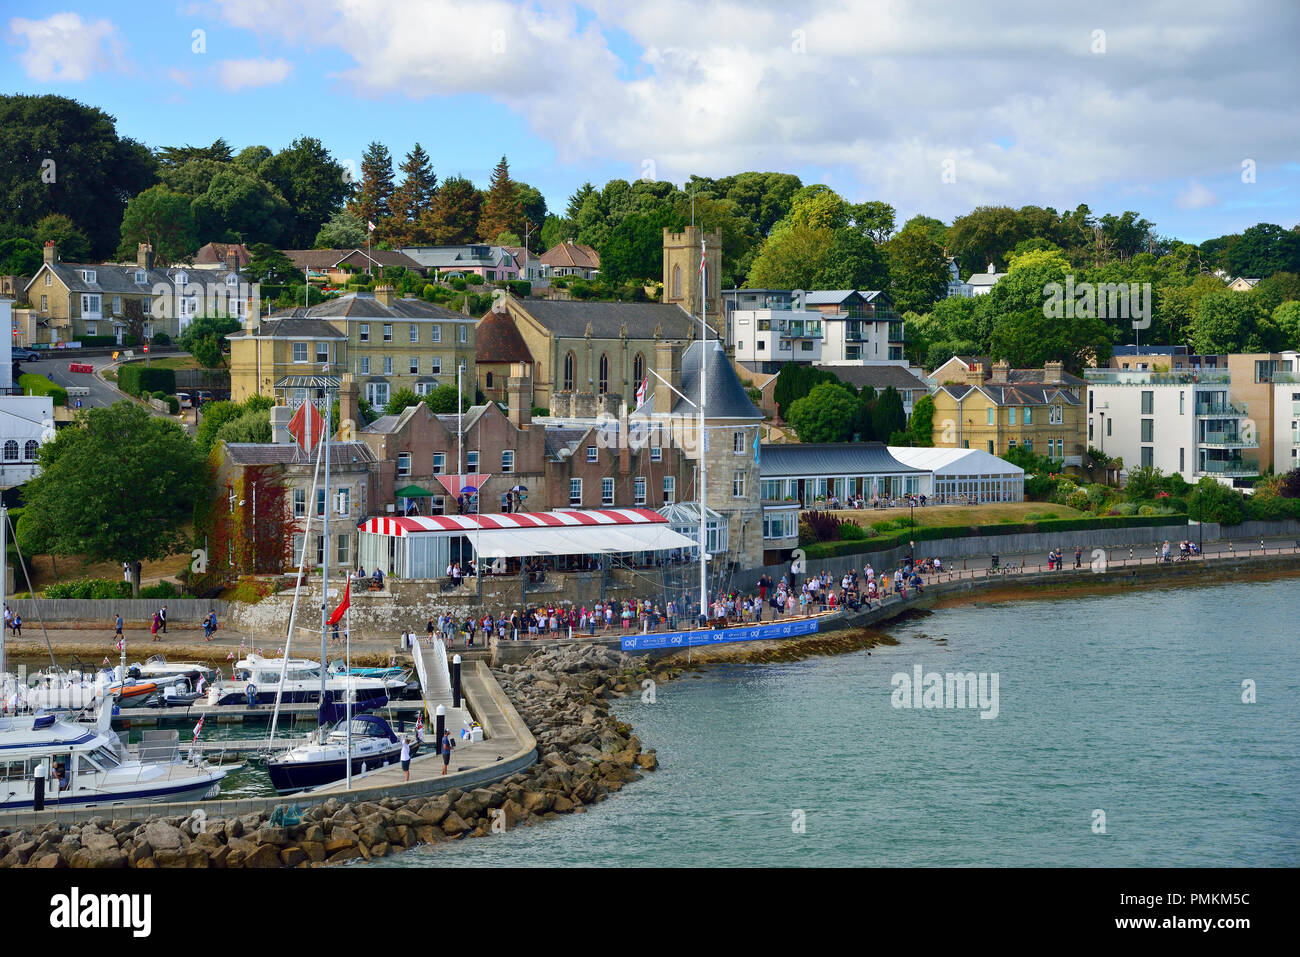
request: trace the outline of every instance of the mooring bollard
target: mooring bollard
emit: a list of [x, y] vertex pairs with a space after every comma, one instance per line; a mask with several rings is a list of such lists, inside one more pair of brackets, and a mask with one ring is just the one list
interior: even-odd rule
[[453, 655], [451, 672], [452, 688], [452, 699], [454, 707], [460, 707], [461, 695], [461, 655]]
[[44, 797], [46, 768], [43, 762], [34, 769], [34, 793], [33, 810], [38, 812], [44, 810]]
[[439, 749], [443, 746], [441, 743], [445, 729], [446, 721], [446, 708], [442, 705], [438, 705], [435, 711], [435, 740]]

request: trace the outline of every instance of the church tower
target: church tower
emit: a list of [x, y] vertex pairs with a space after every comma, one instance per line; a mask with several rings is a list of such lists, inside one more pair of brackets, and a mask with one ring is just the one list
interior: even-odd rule
[[674, 233], [665, 228], [663, 238], [663, 286], [662, 301], [667, 304], [677, 304], [695, 316], [700, 316], [701, 304], [700, 244], [703, 237], [706, 245], [707, 275], [707, 315], [710, 326], [716, 330], [722, 328], [721, 309], [721, 272], [722, 234], [720, 228], [707, 235], [697, 226], [688, 226], [683, 232]]

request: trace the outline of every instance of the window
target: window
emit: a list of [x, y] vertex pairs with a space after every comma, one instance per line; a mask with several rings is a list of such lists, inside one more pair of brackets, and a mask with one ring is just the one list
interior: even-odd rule
[[991, 455], [994, 451], [994, 442], [991, 440], [987, 440], [987, 450]]
[[336, 498], [336, 509], [338, 514], [343, 515], [347, 515], [350, 510], [350, 494], [351, 490], [348, 488], [342, 488], [338, 490]]
[[733, 452], [736, 454], [744, 454], [746, 450], [745, 436], [743, 432], [735, 432], [733, 435]]
[[79, 274], [84, 281], [91, 283], [97, 283], [97, 273], [93, 270], [79, 270]]
[[467, 326], [462, 324], [458, 328], [458, 341], [463, 344], [467, 342]]
[[359, 337], [359, 341], [363, 343], [369, 342], [369, 323], [360, 323], [358, 331]]
[[494, 377], [492, 372], [487, 372], [485, 378], [485, 388], [490, 389], [494, 386], [493, 385]]
[[1179, 414], [1183, 415], [1185, 411], [1185, 392], [1181, 391], [1179, 393]]
[[565, 357], [563, 368], [563, 391], [573, 391], [574, 387], [574, 381], [576, 360], [573, 352], [568, 352]]
[[366, 393], [367, 400], [373, 406], [377, 408], [382, 408], [388, 404], [390, 388], [388, 383], [384, 382], [372, 382], [366, 384]]
[[613, 477], [606, 477], [601, 479], [602, 497], [602, 504], [606, 506], [612, 506], [614, 502], [615, 483]]
[[[147, 272], [142, 269], [135, 270], [134, 283], [141, 285], [146, 285], [148, 281]], [[47, 277], [47, 285], [48, 283], [48, 275]]]
[[[759, 339], [756, 344], [758, 351], [766, 351], [766, 340]], [[848, 356], [848, 358], [856, 358], [853, 356]]]
[[586, 462], [598, 462], [598, 451], [597, 446], [592, 446], [588, 446], [586, 450]]
[[644, 477], [639, 476], [634, 479], [634, 505], [643, 507], [646, 503], [646, 481]]
[[340, 534], [337, 539], [336, 556], [336, 565], [341, 568], [350, 565], [350, 536], [347, 534]]
[[27, 440], [24, 449], [24, 459], [27, 461], [35, 461], [38, 452], [39, 444], [36, 440]]
[[293, 491], [293, 512], [294, 518], [301, 518], [305, 516], [305, 506], [306, 490], [301, 488], [295, 488]]
[[323, 565], [325, 560], [325, 538], [321, 535], [316, 535], [316, 561], [317, 565]]
[[681, 269], [680, 265], [674, 265], [672, 275], [672, 297], [676, 299], [682, 298]]
[[411, 454], [408, 452], [401, 452], [397, 458], [397, 475], [400, 477], [408, 477], [411, 473]]
[[[48, 271], [45, 276], [45, 286], [52, 286], [52, 276]], [[141, 280], [137, 279], [138, 283]], [[136, 274], [139, 276], [139, 273]]]
[[292, 355], [294, 363], [308, 363], [308, 344], [304, 342], [294, 342], [292, 345]]
[[801, 351], [805, 351], [809, 352], [813, 351], [813, 342], [805, 340], [801, 342]]
[[17, 441], [13, 440], [8, 440], [4, 443], [3, 452], [4, 462], [17, 462], [19, 459], [19, 446]]
[[1153, 414], [1153, 399], [1154, 395], [1153, 391], [1141, 391], [1141, 414], [1148, 415]]
[[639, 353], [634, 357], [633, 370], [634, 387], [639, 388], [642, 382], [646, 378], [645, 363], [643, 355]]
[[675, 476], [665, 476], [663, 479], [663, 505], [675, 504]]
[[81, 311], [83, 315], [89, 314], [98, 315], [101, 313], [101, 296], [98, 294], [81, 294]]
[[431, 374], [441, 374], [441, 357], [435, 356], [430, 358], [430, 370]]
[[662, 447], [658, 446], [652, 446], [650, 450], [650, 461], [656, 463], [662, 461]]
[[43, 294], [40, 300], [40, 308], [43, 313], [48, 311], [48, 296]]
[[742, 498], [746, 497], [747, 470], [733, 470], [733, 498]]
[[120, 294], [112, 297], [112, 311], [114, 315], [121, 315], [122, 311], [122, 302]]
[[84, 323], [85, 327], [86, 335], [91, 336], [96, 335], [97, 323], [94, 321], [87, 321]]
[[1109, 438], [1112, 434], [1113, 419], [1107, 419], [1106, 424], [1106, 434]]
[[438, 323], [431, 326], [432, 334], [432, 342], [437, 343], [441, 342], [441, 327]]
[[1057, 405], [1049, 406], [1049, 424], [1058, 425], [1063, 424], [1063, 406]]
[[1016, 407], [1012, 407], [1008, 409], [1008, 424], [1013, 426], [1016, 425]]
[[383, 371], [385, 375], [391, 375], [393, 367], [392, 356], [385, 356], [383, 360]]
[[1141, 449], [1141, 466], [1144, 468], [1151, 468], [1153, 465], [1153, 448], [1150, 446], [1143, 446]]
[[366, 356], [363, 356], [358, 359], [359, 364], [358, 368], [359, 374], [363, 374], [367, 375], [371, 372], [370, 357]]
[[1032, 409], [1028, 407], [1023, 409], [1023, 423], [1026, 425], [1032, 425]]
[[433, 453], [433, 475], [445, 474], [446, 453], [440, 452]]
[[502, 473], [514, 473], [515, 455], [514, 450], [502, 450], [501, 457], [501, 469]]
[[293, 563], [295, 566], [301, 563], [304, 557], [305, 537], [304, 533], [294, 533], [292, 537], [293, 559]]
[[393, 342], [393, 329], [392, 324], [386, 322], [383, 326], [383, 342]]
[[316, 490], [316, 504], [315, 515], [318, 517], [324, 516], [326, 509], [326, 497], [325, 490], [323, 487]]
[[1149, 418], [1144, 418], [1140, 420], [1141, 436], [1140, 441], [1145, 442], [1153, 442], [1153, 428], [1154, 420]]
[[570, 507], [580, 507], [582, 503], [582, 478], [572, 478], [570, 481], [569, 489]]
[[995, 415], [996, 413], [994, 408], [991, 407], [987, 409], [987, 425], [995, 425]]
[[609, 390], [609, 362], [607, 354], [602, 353], [599, 360], [598, 394], [606, 394]]
[[1179, 472], [1183, 471], [1185, 467], [1185, 448], [1180, 448], [1179, 453]]
[[418, 369], [419, 361], [417, 356], [411, 356], [409, 362], [409, 373], [413, 375], [418, 374]]
[[466, 453], [466, 463], [470, 472], [477, 472], [479, 465], [479, 451], [472, 451]]
[[329, 361], [329, 342], [316, 342], [316, 362], [322, 364], [327, 364]]
[[409, 324], [409, 341], [416, 344], [419, 340], [418, 326], [414, 324]]

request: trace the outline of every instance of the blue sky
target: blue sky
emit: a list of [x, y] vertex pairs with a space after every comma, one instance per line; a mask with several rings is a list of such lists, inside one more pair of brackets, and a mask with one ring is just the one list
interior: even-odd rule
[[1066, 14], [1029, 0], [965, 5], [959, 14], [936, 0], [817, 0], [801, 4], [659, 0], [655, 4], [418, 0], [221, 0], [123, 5], [57, 2], [25, 11], [10, 3], [1, 19], [0, 91], [69, 95], [117, 116], [119, 130], [152, 146], [208, 143], [222, 136], [236, 148], [259, 143], [277, 150], [302, 134], [319, 136], [339, 159], [357, 162], [370, 140], [384, 141], [397, 161], [418, 139], [440, 177], [462, 174], [483, 185], [500, 155], [508, 155], [513, 175], [540, 188], [554, 210], [583, 182], [650, 175], [680, 183], [692, 172], [715, 176], [749, 169], [780, 170], [828, 184], [853, 201], [880, 199], [895, 205], [902, 219], [920, 211], [947, 220], [981, 204], [1074, 206], [1085, 201], [1096, 214], [1137, 209], [1165, 233], [1195, 242], [1266, 220], [1289, 228], [1300, 221], [1300, 72], [1291, 47], [1300, 32], [1300, 5], [1284, 0], [1232, 6], [1194, 0], [1143, 5], [1103, 0]]

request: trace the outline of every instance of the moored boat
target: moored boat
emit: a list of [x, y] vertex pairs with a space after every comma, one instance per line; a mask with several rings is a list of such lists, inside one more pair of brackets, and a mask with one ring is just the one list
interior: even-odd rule
[[[349, 721], [346, 717], [329, 729], [322, 727], [310, 742], [268, 759], [267, 766], [271, 782], [279, 794], [315, 788], [347, 777], [349, 725], [351, 733], [351, 770], [354, 775], [399, 762], [403, 743], [384, 718], [370, 714], [354, 714]], [[414, 735], [408, 735], [412, 756], [418, 752], [419, 742]]]

